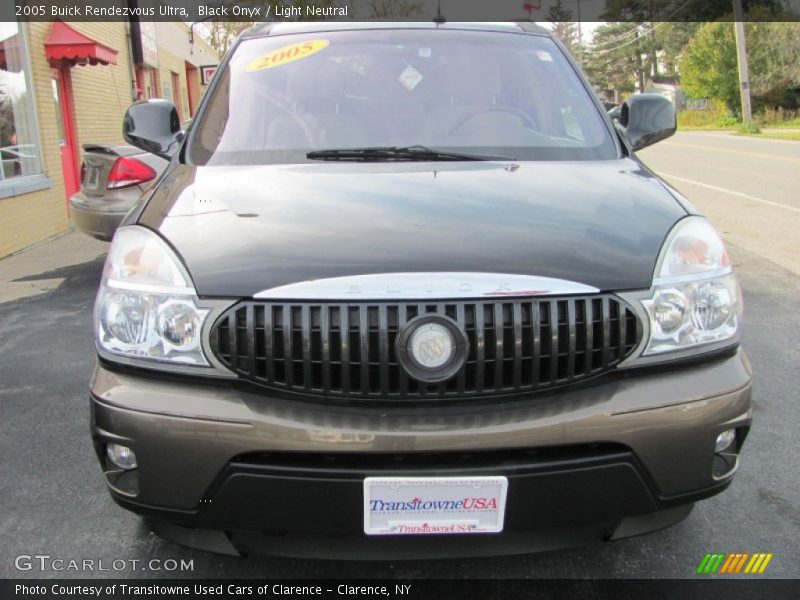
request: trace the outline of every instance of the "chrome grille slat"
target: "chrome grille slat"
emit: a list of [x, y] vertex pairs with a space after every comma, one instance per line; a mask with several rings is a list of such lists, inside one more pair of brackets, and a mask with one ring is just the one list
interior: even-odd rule
[[567, 303], [568, 344], [567, 363], [567, 368], [566, 375], [568, 379], [574, 378], [575, 374], [576, 335], [576, 325], [575, 300], [569, 299]]
[[550, 334], [549, 365], [549, 382], [551, 386], [557, 385], [558, 375], [559, 353], [559, 335], [558, 300], [551, 300], [549, 303], [549, 330]]
[[282, 332], [283, 342], [284, 364], [284, 376], [287, 387], [293, 387], [293, 373], [294, 369], [292, 360], [293, 356], [292, 337], [293, 339], [292, 322], [292, 306], [283, 307], [282, 314]]
[[[617, 297], [605, 293], [588, 296], [465, 301], [329, 303], [246, 300], [229, 309], [213, 325], [210, 338], [213, 353], [221, 362], [243, 378], [268, 387], [310, 396], [364, 399], [451, 399], [519, 394], [571, 383], [609, 370], [630, 355], [641, 339], [641, 325], [635, 313]], [[427, 314], [450, 318], [466, 333], [470, 346], [464, 366], [448, 381], [427, 385], [410, 377], [400, 365], [395, 346], [400, 332], [412, 318]]]
[[540, 318], [540, 309], [539, 302], [533, 301], [531, 304], [532, 342], [531, 373], [531, 387], [535, 389], [539, 387], [539, 364], [541, 357], [541, 341]]
[[[405, 371], [398, 364], [397, 368], [398, 376], [398, 382], [399, 396], [404, 397], [408, 392], [408, 376]], [[398, 330], [401, 330], [409, 320], [408, 313], [408, 307], [401, 304], [398, 308]]]
[[323, 305], [320, 310], [320, 339], [322, 392], [327, 393], [331, 390], [331, 343], [330, 339], [331, 335], [331, 326], [330, 315], [331, 307]]
[[339, 305], [340, 321], [341, 359], [341, 368], [342, 390], [344, 394], [349, 394], [351, 390], [350, 381], [350, 342], [349, 308], [345, 305]]
[[605, 367], [610, 361], [610, 313], [609, 302], [607, 298], [603, 298], [602, 301], [602, 350], [601, 367]]
[[[465, 388], [465, 374], [467, 366], [465, 362], [456, 374], [456, 392], [463, 395]], [[466, 325], [465, 308], [463, 303], [456, 305], [456, 321], [459, 327], [465, 331]]]
[[593, 349], [594, 347], [594, 330], [593, 309], [594, 301], [590, 299], [584, 302], [585, 312], [584, 311], [585, 331], [585, 367], [584, 372], [588, 374], [594, 371], [593, 363], [594, 355]]
[[513, 379], [512, 388], [517, 389], [521, 388], [522, 366], [522, 308], [521, 303], [515, 303], [512, 305], [513, 329], [514, 334], [513, 339]]
[[476, 391], [480, 394], [484, 389], [484, 378], [485, 352], [484, 323], [484, 311], [483, 304], [478, 304], [474, 307], [475, 313], [476, 354]]
[[362, 394], [369, 393], [369, 339], [368, 306], [364, 305], [359, 305], [359, 326], [360, 346], [359, 363], [360, 387]]

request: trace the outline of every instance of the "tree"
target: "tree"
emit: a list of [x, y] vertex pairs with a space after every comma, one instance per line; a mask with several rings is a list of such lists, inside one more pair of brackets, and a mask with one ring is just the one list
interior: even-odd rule
[[662, 66], [662, 74], [669, 75], [675, 75], [678, 71], [678, 66], [684, 50], [703, 23], [694, 22], [662, 22], [654, 25], [654, 30], [659, 62]]
[[219, 21], [214, 20], [205, 22], [200, 25], [202, 33], [210, 45], [217, 53], [220, 57], [225, 54], [240, 33], [253, 24], [253, 22]]
[[16, 130], [14, 119], [13, 103], [7, 94], [0, 92], [0, 143], [3, 146], [14, 145], [13, 141]]
[[[788, 90], [800, 86], [800, 24], [793, 22], [758, 22], [746, 23], [746, 31], [751, 90], [756, 104], [776, 106], [791, 103], [787, 96]], [[681, 81], [688, 94], [696, 98], [709, 98], [721, 101], [734, 113], [739, 113], [740, 102], [735, 39], [733, 23], [709, 23], [700, 28], [686, 48], [680, 65]]]
[[563, 6], [563, 0], [557, 0], [556, 4], [550, 6], [546, 16], [548, 21], [552, 24], [552, 30], [554, 35], [558, 37], [573, 56], [578, 56], [580, 53], [582, 42], [579, 38], [578, 27], [576, 22], [572, 21], [572, 11]]
[[701, 27], [687, 46], [680, 64], [681, 82], [687, 93], [694, 98], [708, 98], [721, 101], [732, 111], [738, 111], [739, 97], [736, 44], [733, 23], [708, 23]]
[[752, 91], [756, 98], [756, 103], [776, 106], [780, 105], [795, 109], [800, 101], [793, 91], [800, 87], [800, 22], [754, 22], [747, 25], [753, 38], [758, 46], [750, 52], [752, 57], [750, 66]]
[[410, 0], [368, 0], [371, 17], [377, 19], [387, 19], [416, 16], [421, 13], [422, 6], [422, 2]]
[[613, 93], [615, 100], [618, 100], [620, 95], [631, 93], [637, 89], [643, 90], [646, 73], [646, 66], [642, 57], [645, 51], [642, 23], [617, 22], [604, 25], [597, 28], [594, 33], [591, 47], [583, 67], [592, 83], [602, 90]]
[[[731, 18], [732, 6], [731, 0], [606, 0], [605, 12], [601, 15], [603, 19], [609, 21], [630, 21], [637, 22], [641, 21], [660, 22], [708, 22]], [[749, 17], [754, 10], [762, 12], [763, 18], [770, 18], [766, 15], [776, 16], [784, 11], [783, 0], [743, 0], [744, 8]]]

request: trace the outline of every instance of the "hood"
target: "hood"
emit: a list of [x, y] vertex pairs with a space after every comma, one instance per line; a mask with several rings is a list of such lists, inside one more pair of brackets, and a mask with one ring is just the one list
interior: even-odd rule
[[162, 182], [138, 218], [139, 222], [159, 232], [181, 254], [200, 296], [246, 297], [271, 288], [311, 280], [366, 274], [432, 272], [500, 273], [549, 277], [580, 283], [603, 290], [641, 289], [649, 287], [660, 247], [673, 224], [687, 214], [661, 182], [632, 159], [593, 162], [335, 163], [223, 167], [178, 165]]

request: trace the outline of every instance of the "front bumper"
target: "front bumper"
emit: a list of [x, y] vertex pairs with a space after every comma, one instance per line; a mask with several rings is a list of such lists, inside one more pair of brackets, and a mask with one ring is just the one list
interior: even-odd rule
[[[365, 476], [505, 475], [510, 479], [504, 533], [436, 541], [429, 536], [415, 539], [434, 555], [522, 552], [640, 533], [665, 526], [684, 518], [693, 502], [723, 490], [730, 482], [736, 466], [720, 478], [712, 474], [715, 440], [720, 431], [737, 428], [739, 449], [751, 423], [751, 372], [742, 351], [732, 356], [693, 366], [617, 374], [591, 386], [521, 401], [458, 407], [440, 406], [403, 408], [326, 406], [276, 398], [223, 383], [198, 384], [110, 370], [98, 364], [92, 382], [93, 438], [114, 499], [124, 507], [156, 520], [158, 531], [183, 543], [218, 550], [265, 550], [285, 554], [322, 555], [329, 546], [339, 555], [346, 546], [355, 555], [419, 556], [414, 540], [363, 536], [361, 485]], [[103, 456], [106, 442], [126, 444], [137, 453], [139, 468], [125, 475], [112, 468]], [[229, 532], [213, 542], [199, 534], [208, 530]], [[335, 541], [326, 545], [314, 541], [322, 536]]]

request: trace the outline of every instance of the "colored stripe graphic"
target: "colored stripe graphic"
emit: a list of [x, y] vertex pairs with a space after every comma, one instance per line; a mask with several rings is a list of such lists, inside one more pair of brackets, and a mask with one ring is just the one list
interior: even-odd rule
[[759, 573], [764, 573], [764, 570], [765, 572], [767, 566], [771, 560], [773, 556], [773, 553], [768, 553], [765, 558], [761, 565], [761, 567], [759, 571]]
[[749, 553], [744, 553], [736, 566], [734, 573], [739, 573], [744, 565], [748, 557], [750, 556]]
[[739, 572], [747, 559], [750, 556], [749, 553], [733, 553], [728, 555], [728, 558], [719, 572], [730, 574]]
[[711, 573], [716, 573], [722, 564], [726, 556], [725, 552], [717, 555], [717, 559], [711, 567]]
[[699, 574], [738, 574], [743, 572], [745, 574], [763, 574], [774, 555], [770, 553], [706, 553], [696, 571]]
[[709, 562], [712, 555], [707, 553], [704, 557], [697, 569], [696, 572], [697, 574], [705, 573], [705, 570]]
[[767, 566], [773, 557], [773, 553], [755, 553], [743, 572], [757, 575], [765, 572]]
[[727, 555], [727, 558], [720, 569], [720, 573], [728, 573], [731, 565], [738, 561], [740, 555], [732, 553]]
[[726, 557], [726, 553], [714, 553], [712, 554], [706, 554], [703, 560], [697, 570], [697, 573], [712, 574], [717, 572]]

